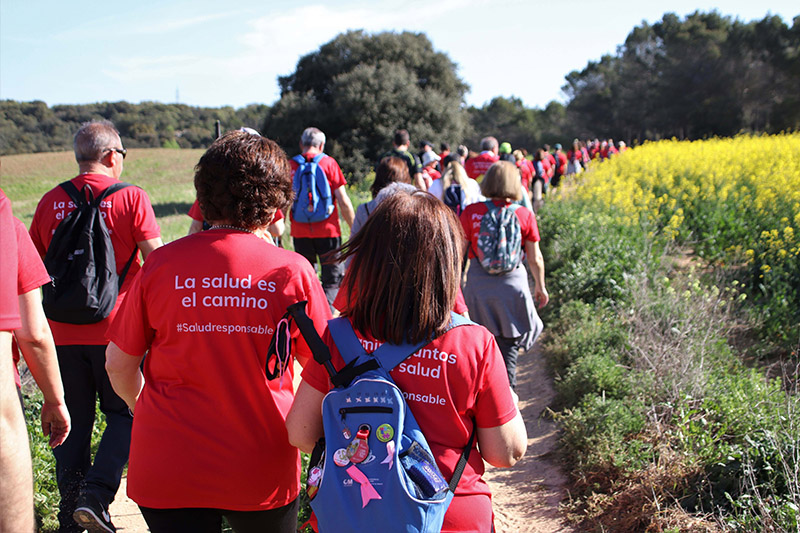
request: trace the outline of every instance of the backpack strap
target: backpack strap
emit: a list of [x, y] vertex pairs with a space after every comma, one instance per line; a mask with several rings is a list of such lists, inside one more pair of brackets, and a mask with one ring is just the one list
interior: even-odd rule
[[84, 204], [86, 202], [86, 198], [82, 196], [80, 192], [71, 180], [68, 180], [58, 185], [69, 195], [69, 196], [72, 201], [76, 204], [76, 206]]
[[317, 154], [312, 160], [312, 161], [317, 164], [321, 161], [320, 160], [327, 156], [326, 154], [321, 152], [322, 153]]
[[454, 469], [452, 477], [449, 484], [449, 488], [451, 492], [455, 493], [459, 481], [468, 462], [468, 459], [474, 443], [477, 431], [477, 426], [473, 417], [473, 428], [467, 444], [463, 450], [461, 455]]
[[[99, 206], [101, 201], [111, 195], [127, 187], [134, 186], [130, 183], [124, 182], [117, 182], [108, 187], [96, 198], [95, 203]], [[119, 287], [120, 289], [128, 272], [139, 251], [138, 247], [136, 244], [132, 253], [119, 275], [118, 278]]]
[[132, 184], [125, 182], [119, 182], [113, 184], [105, 189], [101, 194], [97, 196], [96, 201], [98, 203], [107, 197], [122, 189], [132, 186]]
[[[361, 356], [368, 355], [355, 333], [349, 320], [345, 316], [328, 321], [329, 331], [345, 363], [349, 365]], [[389, 372], [412, 354], [428, 344], [432, 340], [424, 340], [414, 344], [410, 343], [394, 344], [386, 342], [373, 352], [372, 356], [379, 361], [381, 367]], [[475, 323], [455, 313], [451, 312], [451, 321], [446, 331], [458, 326], [473, 324]]]

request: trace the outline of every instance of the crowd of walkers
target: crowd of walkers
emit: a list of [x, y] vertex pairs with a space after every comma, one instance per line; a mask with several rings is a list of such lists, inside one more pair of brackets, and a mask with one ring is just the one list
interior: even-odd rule
[[[0, 530], [32, 531], [31, 475], [27, 441], [13, 382], [12, 350], [19, 349], [45, 397], [41, 424], [53, 447], [60, 495], [59, 531], [116, 531], [108, 512], [128, 463], [128, 490], [152, 531], [220, 531], [223, 517], [235, 531], [295, 532], [300, 490], [300, 451], [310, 451], [323, 432], [320, 404], [333, 384], [298, 329], [285, 319], [287, 307], [305, 300], [308, 317], [334, 356], [334, 367], [345, 366], [326, 324], [335, 315], [346, 317], [364, 347], [409, 341], [427, 343], [420, 352], [439, 354], [390, 371], [433, 451], [438, 468], [449, 478], [465, 445], [473, 447], [441, 531], [493, 531], [491, 492], [483, 477], [485, 461], [498, 467], [512, 467], [525, 453], [527, 438], [515, 391], [517, 357], [529, 350], [544, 327], [536, 309], [549, 303], [536, 214], [549, 187], [557, 187], [563, 176], [580, 172], [594, 158], [605, 159], [625, 149], [609, 140], [541, 147], [532, 154], [489, 136], [481, 140], [479, 153], [442, 143], [438, 155], [429, 141], [419, 142], [420, 154], [411, 153], [408, 131], [397, 130], [390, 149], [376, 161], [372, 200], [353, 209], [339, 164], [324, 152], [327, 137], [318, 128], [308, 127], [299, 137], [300, 154], [290, 160], [274, 142], [247, 128], [220, 136], [198, 161], [193, 178], [197, 193], [189, 235], [164, 247], [149, 196], [140, 187], [120, 185], [126, 151], [112, 123], [100, 121], [83, 124], [73, 139], [79, 175], [48, 192], [38, 205], [28, 233], [12, 220], [9, 201], [0, 190], [2, 284], [0, 291], [2, 425]], [[93, 205], [109, 241], [112, 277], [117, 286], [107, 313], [89, 321], [55, 314], [47, 304], [47, 289], [60, 283], [91, 287], [80, 280], [60, 280], [47, 270], [65, 232], [62, 225]], [[90, 450], [96, 398], [107, 424], [93, 459]], [[295, 253], [279, 246], [287, 217]], [[473, 320], [464, 327], [452, 328], [453, 312]], [[343, 243], [340, 218], [351, 228], [350, 239]], [[494, 241], [490, 234], [493, 226], [509, 237]], [[495, 257], [486, 248], [503, 240]], [[46, 306], [37, 298], [44, 285]], [[306, 172], [312, 186], [302, 188]], [[100, 276], [94, 269], [83, 278]]]

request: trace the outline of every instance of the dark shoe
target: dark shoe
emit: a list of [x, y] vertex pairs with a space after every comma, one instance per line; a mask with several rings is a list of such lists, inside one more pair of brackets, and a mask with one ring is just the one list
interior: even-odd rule
[[107, 509], [95, 498], [90, 495], [81, 495], [78, 501], [78, 504], [73, 514], [73, 519], [81, 526], [85, 528], [92, 533], [115, 533], [116, 529], [112, 522]]

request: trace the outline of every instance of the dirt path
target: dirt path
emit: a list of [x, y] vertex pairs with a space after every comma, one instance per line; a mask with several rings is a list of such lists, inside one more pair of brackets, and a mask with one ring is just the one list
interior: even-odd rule
[[[540, 416], [545, 407], [551, 403], [554, 391], [537, 344], [531, 352], [520, 358], [518, 369], [518, 391], [520, 398], [520, 408], [526, 423], [528, 434], [528, 449], [525, 457], [512, 469], [487, 468], [486, 478], [491, 486], [496, 519], [495, 524], [498, 533], [566, 533], [574, 531], [565, 525], [558, 510], [558, 505], [565, 495], [564, 487], [566, 479], [552, 456], [557, 444], [557, 429], [554, 423]], [[110, 511], [118, 531], [126, 533], [144, 533], [149, 531], [135, 503], [126, 497], [126, 479], [124, 479]]]
[[539, 416], [552, 401], [554, 393], [551, 381], [537, 343], [533, 350], [519, 359], [517, 391], [520, 397], [520, 409], [526, 424], [528, 436], [528, 448], [525, 457], [512, 469], [502, 469], [488, 467], [485, 477], [491, 486], [495, 516], [495, 526], [498, 533], [543, 533], [570, 532], [574, 530], [565, 524], [559, 511], [558, 506], [565, 496], [566, 478], [553, 458], [553, 453], [557, 446], [558, 433], [555, 423]]
[[136, 503], [128, 498], [126, 493], [127, 483], [126, 485], [127, 478], [123, 477], [119, 490], [109, 510], [114, 524], [118, 532], [125, 533], [145, 533], [149, 531]]

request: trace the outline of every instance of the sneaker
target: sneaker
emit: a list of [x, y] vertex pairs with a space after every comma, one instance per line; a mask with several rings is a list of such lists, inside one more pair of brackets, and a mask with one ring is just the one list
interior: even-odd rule
[[85, 528], [92, 533], [115, 533], [116, 529], [112, 522], [108, 511], [96, 498], [86, 495], [81, 495], [76, 508], [73, 514], [73, 519], [81, 526]]

